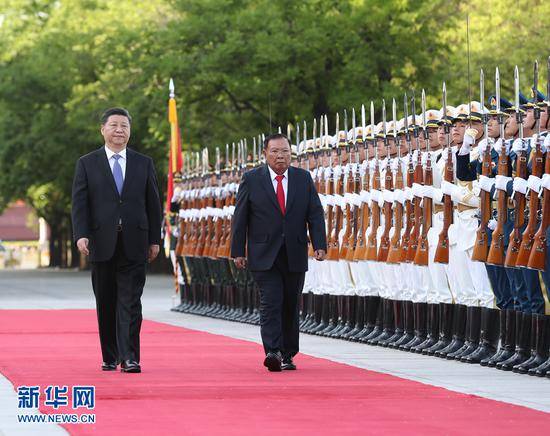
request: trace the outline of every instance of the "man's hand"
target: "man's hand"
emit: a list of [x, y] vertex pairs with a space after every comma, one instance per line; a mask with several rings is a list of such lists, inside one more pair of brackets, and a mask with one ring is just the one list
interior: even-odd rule
[[246, 266], [247, 262], [246, 257], [238, 257], [234, 259], [234, 262], [237, 268], [240, 269], [244, 269]]
[[325, 250], [315, 250], [314, 254], [316, 260], [321, 261], [325, 260], [326, 256], [326, 254]]
[[89, 255], [89, 248], [88, 250], [89, 239], [87, 238], [80, 238], [77, 242], [77, 247], [80, 252], [81, 253], [87, 256]]
[[154, 244], [149, 246], [148, 257], [148, 262], [150, 263], [156, 258], [159, 253], [160, 249], [160, 246], [156, 244]]

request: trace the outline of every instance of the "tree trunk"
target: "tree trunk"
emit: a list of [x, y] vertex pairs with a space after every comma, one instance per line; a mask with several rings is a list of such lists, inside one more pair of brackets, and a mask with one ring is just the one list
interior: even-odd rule
[[49, 267], [58, 267], [62, 266], [62, 252], [61, 239], [62, 241], [61, 232], [61, 226], [58, 221], [50, 224], [50, 231], [51, 229], [50, 238], [50, 260]]

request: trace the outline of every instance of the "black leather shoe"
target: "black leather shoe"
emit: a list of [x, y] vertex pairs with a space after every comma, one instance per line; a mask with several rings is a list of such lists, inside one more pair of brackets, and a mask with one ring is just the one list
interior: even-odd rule
[[296, 370], [296, 366], [293, 361], [292, 357], [288, 357], [283, 359], [281, 368], [283, 369], [281, 370]]
[[140, 373], [141, 369], [140, 365], [136, 362], [132, 360], [126, 360], [121, 363], [121, 372], [130, 373]]
[[278, 372], [282, 370], [282, 356], [280, 352], [269, 352], [266, 356], [264, 362], [264, 366], [268, 368], [269, 371], [274, 372]]
[[103, 362], [101, 366], [102, 371], [116, 371], [117, 367], [117, 363], [115, 362], [108, 363], [104, 362]]

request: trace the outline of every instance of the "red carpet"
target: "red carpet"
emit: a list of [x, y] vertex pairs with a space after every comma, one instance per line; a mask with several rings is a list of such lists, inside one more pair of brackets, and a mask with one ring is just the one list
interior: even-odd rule
[[[105, 373], [98, 370], [101, 361], [94, 310], [24, 311], [0, 310], [0, 371], [15, 385], [96, 385], [96, 425], [65, 425], [66, 429], [75, 434], [111, 434], [120, 433], [154, 435], [235, 435], [258, 434], [264, 435], [351, 434], [496, 434], [500, 435], [535, 434], [550, 428], [550, 414], [426, 385], [317, 358], [301, 355], [296, 360], [300, 370], [294, 372], [268, 373], [261, 365], [261, 348], [257, 344], [149, 321], [144, 322], [142, 333], [142, 374]], [[58, 409], [57, 413], [72, 413], [71, 407]], [[42, 412], [52, 413], [53, 408], [41, 407]]]

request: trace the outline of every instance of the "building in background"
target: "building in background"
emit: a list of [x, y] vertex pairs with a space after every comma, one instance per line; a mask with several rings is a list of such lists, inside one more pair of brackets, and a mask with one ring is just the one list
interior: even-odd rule
[[34, 210], [23, 201], [21, 200], [10, 205], [0, 216], [0, 268], [37, 268], [41, 266], [47, 266], [49, 262], [49, 248], [48, 244], [49, 230], [47, 224], [43, 218], [38, 218]]

